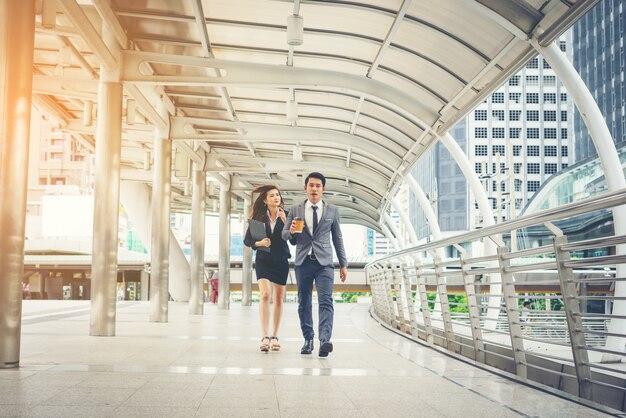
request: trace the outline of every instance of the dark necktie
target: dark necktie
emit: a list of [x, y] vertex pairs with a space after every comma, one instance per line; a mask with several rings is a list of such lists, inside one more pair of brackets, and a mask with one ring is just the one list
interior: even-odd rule
[[318, 207], [314, 205], [311, 207], [313, 210], [313, 232], [314, 234], [318, 225], [318, 216], [317, 211]]

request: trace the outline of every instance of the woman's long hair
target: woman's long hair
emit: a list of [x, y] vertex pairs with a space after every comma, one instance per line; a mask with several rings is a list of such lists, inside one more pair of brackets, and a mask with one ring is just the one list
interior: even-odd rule
[[[267, 206], [265, 200], [269, 191], [273, 190], [277, 190], [280, 196], [280, 191], [277, 186], [270, 184], [266, 185], [260, 186], [253, 190], [253, 193], [259, 193], [259, 195], [254, 202], [251, 212], [250, 218], [261, 222], [265, 222], [267, 210]], [[281, 194], [281, 201], [279, 206], [284, 209], [284, 202]]]

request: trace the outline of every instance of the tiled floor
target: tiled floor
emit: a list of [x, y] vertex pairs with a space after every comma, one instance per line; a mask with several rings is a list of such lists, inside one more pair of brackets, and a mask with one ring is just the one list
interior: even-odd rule
[[234, 303], [229, 311], [218, 310], [215, 305], [206, 305], [203, 316], [189, 316], [187, 304], [170, 303], [169, 323], [148, 322], [149, 304], [142, 302], [122, 302], [117, 309], [116, 337], [89, 337], [89, 302], [67, 301], [24, 301], [21, 369], [0, 370], [0, 416], [65, 417], [310, 417], [505, 417], [531, 416], [552, 417], [572, 416], [591, 417], [603, 414], [572, 402], [520, 385], [411, 342], [383, 328], [370, 318], [365, 305], [336, 304], [334, 351], [327, 359], [299, 354], [301, 340], [295, 304], [286, 304], [281, 335], [282, 351], [265, 354], [259, 351], [258, 306], [242, 307]]

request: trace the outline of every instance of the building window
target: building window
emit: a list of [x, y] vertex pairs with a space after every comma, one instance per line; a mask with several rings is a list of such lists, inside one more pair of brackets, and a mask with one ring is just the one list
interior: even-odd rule
[[512, 110], [510, 111], [509, 112], [509, 120], [512, 121], [519, 121], [521, 116], [521, 110]]
[[534, 104], [538, 104], [539, 102], [539, 93], [527, 93], [526, 95], [526, 99], [527, 103]]
[[527, 110], [527, 120], [530, 121], [539, 121], [539, 111], [537, 110]]
[[509, 80], [509, 86], [519, 86], [520, 76], [518, 75], [513, 75]]
[[505, 136], [505, 128], [492, 128], [492, 137], [495, 138], [504, 138]]
[[492, 103], [504, 103], [504, 93], [500, 92], [495, 92], [497, 93], [493, 93], [492, 98]]
[[487, 150], [488, 152], [488, 148], [487, 145], [475, 145], [475, 155], [478, 156], [486, 156], [488, 155]]
[[527, 128], [527, 132], [526, 135], [528, 139], [538, 139], [539, 137], [539, 128]]
[[528, 181], [527, 184], [527, 191], [530, 192], [534, 192], [538, 190], [540, 185], [540, 182], [538, 181]]
[[475, 137], [478, 138], [487, 138], [487, 128], [485, 127], [476, 127], [475, 130]]
[[486, 121], [487, 119], [487, 110], [475, 110], [474, 114], [475, 118], [475, 120]]
[[566, 41], [559, 41], [559, 46], [561, 50], [561, 51], [566, 52]]
[[509, 137], [512, 139], [516, 139], [520, 138], [520, 136], [521, 128], [510, 128], [509, 131]]
[[481, 174], [482, 172], [482, 163], [475, 163], [475, 171], [477, 174]]
[[550, 69], [551, 67], [548, 62], [544, 59], [543, 62], [543, 68], [546, 69]]
[[560, 101], [562, 102], [566, 102], [567, 100], [567, 93], [560, 93]]
[[527, 166], [527, 174], [540, 174], [540, 164], [538, 163], [528, 163]]
[[526, 78], [526, 84], [529, 86], [538, 86], [539, 84], [539, 76], [533, 75], [527, 75]]
[[520, 156], [521, 151], [522, 147], [521, 145], [514, 145], [513, 148], [513, 155], [516, 156]]
[[553, 174], [557, 172], [557, 164], [555, 163], [546, 163], [544, 166], [544, 172], [546, 175], [549, 174]]
[[556, 93], [544, 93], [543, 98], [543, 99], [545, 103], [549, 103], [556, 104]]
[[492, 112], [492, 116], [496, 119], [502, 121], [506, 120], [505, 119], [505, 114], [504, 110], [493, 110]]
[[556, 77], [553, 75], [544, 75], [543, 78], [543, 84], [546, 86], [556, 86]]
[[557, 137], [557, 129], [555, 128], [545, 128], [544, 131], [544, 138], [547, 139], [556, 139]]
[[509, 94], [509, 100], [512, 102], [518, 103], [518, 105], [521, 101], [521, 93], [517, 92], [512, 92], [510, 93]]
[[529, 145], [531, 146], [527, 146], [527, 156], [539, 156], [540, 154], [540, 147], [536, 145]]
[[[492, 163], [492, 173], [494, 174], [498, 173], [496, 163]], [[505, 169], [505, 163], [500, 163], [500, 169], [499, 173], [504, 173]]]
[[547, 111], [544, 111], [544, 121], [556, 121], [556, 111], [549, 110], [545, 110]]
[[[522, 163], [514, 163], [514, 174], [520, 174], [522, 165]], [[520, 190], [516, 189], [517, 190], [519, 191]]]
[[492, 155], [494, 156], [499, 153], [502, 156], [506, 155], [505, 154], [505, 145], [493, 145], [492, 150]]
[[[497, 191], [497, 183], [496, 181], [492, 181], [492, 191], [495, 192]], [[494, 200], [495, 202], [495, 199]], [[495, 206], [494, 207], [495, 209]]]
[[527, 68], [531, 69], [535, 69], [539, 68], [538, 62], [538, 58], [534, 58], [530, 60], [527, 65]]
[[561, 146], [561, 156], [563, 157], [567, 157], [568, 155], [568, 147], [566, 146]]
[[544, 149], [544, 156], [549, 157], [553, 156], [554, 157], [558, 156], [557, 155], [557, 146], [545, 146]]
[[561, 165], [562, 169], [564, 169], [568, 167], [568, 163], [562, 163]]
[[568, 129], [566, 128], [561, 128], [561, 138], [563, 139], [567, 139], [568, 137]]
[[561, 111], [561, 120], [562, 122], [566, 122], [568, 120], [567, 111]]

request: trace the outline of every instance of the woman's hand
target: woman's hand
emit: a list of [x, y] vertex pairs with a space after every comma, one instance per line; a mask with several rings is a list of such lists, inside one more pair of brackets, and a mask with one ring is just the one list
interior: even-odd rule
[[278, 215], [282, 220], [285, 225], [286, 222], [286, 216], [284, 210], [280, 207], [278, 207], [277, 210]]
[[271, 245], [271, 240], [268, 238], [263, 238], [265, 239], [256, 242], [255, 245], [258, 247], [270, 247]]

